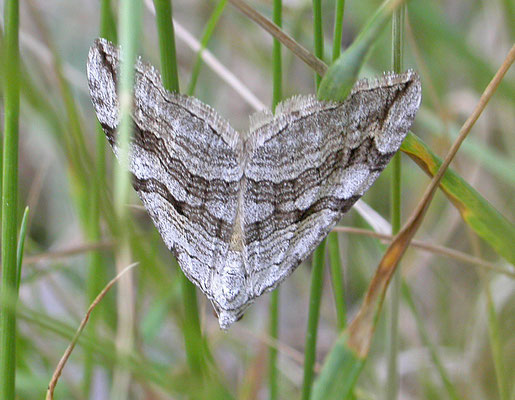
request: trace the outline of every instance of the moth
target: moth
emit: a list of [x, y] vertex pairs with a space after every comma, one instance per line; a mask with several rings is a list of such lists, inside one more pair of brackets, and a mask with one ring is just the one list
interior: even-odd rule
[[[133, 132], [129, 152], [129, 165], [133, 185], [168, 248], [172, 251], [185, 275], [210, 299], [218, 316], [221, 328], [226, 329], [241, 317], [248, 306], [259, 296], [274, 289], [310, 255], [340, 219], [369, 188], [397, 151], [411, 126], [421, 101], [421, 85], [418, 75], [410, 70], [400, 75], [386, 74], [373, 81], [359, 80], [343, 103], [319, 101], [314, 96], [297, 96], [278, 104], [274, 115], [268, 110], [252, 116], [249, 131], [243, 135], [236, 131], [209, 106], [195, 98], [164, 90], [159, 72], [154, 67], [138, 59], [135, 65]], [[117, 128], [120, 122], [120, 100], [117, 94], [120, 58], [119, 49], [104, 39], [97, 39], [89, 51], [87, 73], [91, 97], [99, 121], [114, 151], [118, 155]]]

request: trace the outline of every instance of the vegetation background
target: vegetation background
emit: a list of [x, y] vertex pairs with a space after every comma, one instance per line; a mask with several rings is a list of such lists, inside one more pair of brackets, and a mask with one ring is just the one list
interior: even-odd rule
[[[419, 149], [401, 158], [400, 181], [395, 180], [390, 166], [363, 199], [376, 212], [351, 210], [339, 224], [348, 231], [330, 235], [327, 247], [316, 250], [313, 263], [307, 259], [276, 293], [260, 298], [228, 332], [221, 332], [209, 302], [189, 286], [132, 190], [124, 197], [113, 156], [97, 122], [88, 94], [85, 66], [89, 47], [98, 35], [117, 41], [133, 35], [134, 50], [160, 69], [171, 71], [178, 64], [178, 82], [164, 71], [166, 86], [195, 94], [244, 132], [248, 125], [248, 116], [262, 106], [273, 107], [279, 98], [316, 92], [314, 72], [287, 49], [282, 48], [282, 70], [277, 58], [279, 47], [268, 33], [225, 1], [173, 0], [176, 49], [167, 15], [169, 1], [154, 1], [162, 18], [156, 20], [151, 2], [146, 2], [123, 22], [124, 3], [138, 2], [27, 0], [20, 3], [19, 25], [2, 25], [3, 134], [8, 139], [12, 82], [20, 84], [18, 199], [18, 227], [26, 205], [31, 209], [25, 222], [25, 250], [16, 311], [2, 296], [0, 393], [10, 400], [9, 383], [16, 371], [16, 399], [43, 399], [53, 372], [93, 299], [124, 265], [140, 263], [109, 291], [92, 313], [55, 389], [55, 399], [166, 399], [185, 398], [290, 399], [322, 396], [320, 387], [349, 383], [351, 398], [362, 399], [515, 399], [515, 313], [513, 199], [515, 192], [515, 73], [510, 69], [451, 165], [456, 174], [437, 192], [417, 234], [418, 246], [411, 246], [400, 264], [401, 278], [393, 279], [392, 298], [379, 314], [370, 351], [360, 359], [359, 372], [351, 378], [341, 365], [332, 372], [345, 374], [326, 386], [310, 374], [319, 374], [330, 354], [337, 354], [341, 333], [355, 316], [387, 245], [369, 234], [371, 230], [389, 229], [392, 215], [403, 223], [415, 208], [430, 181], [423, 169], [434, 171], [434, 158]], [[407, 2], [405, 20], [401, 18], [403, 64], [420, 72], [424, 99], [412, 130], [435, 154], [444, 156], [513, 44], [515, 36], [515, 3], [511, 0], [476, 1], [411, 1]], [[350, 45], [381, 5], [377, 0], [326, 1], [286, 0], [278, 13], [279, 1], [248, 1], [256, 11], [277, 21], [295, 40], [328, 63]], [[392, 30], [389, 24], [378, 36], [359, 76], [372, 77], [392, 68]], [[344, 9], [341, 46], [333, 47], [335, 10]], [[11, 70], [13, 34], [18, 29], [20, 42], [20, 68]], [[7, 139], [4, 145], [4, 196], [12, 186], [6, 185], [12, 148]], [[401, 214], [391, 213], [391, 181], [400, 182], [401, 195], [394, 202]], [[211, 54], [200, 63], [195, 41], [204, 41]], [[4, 264], [2, 293], [16, 280]], [[4, 0], [6, 16], [18, 5], [16, 0]], [[16, 365], [6, 359], [16, 343]], [[3, 261], [12, 245], [3, 238]], [[4, 203], [2, 227], [9, 226], [8, 215]], [[10, 315], [17, 319], [16, 333], [10, 329]], [[333, 398], [342, 397], [336, 386]]]

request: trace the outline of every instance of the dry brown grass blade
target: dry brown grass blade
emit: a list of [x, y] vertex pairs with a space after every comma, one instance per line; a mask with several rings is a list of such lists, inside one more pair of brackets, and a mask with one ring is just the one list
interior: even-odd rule
[[[471, 256], [470, 255], [444, 246], [436, 245], [417, 240], [412, 240], [410, 246], [429, 252], [436, 254], [438, 254], [477, 266], [490, 270], [497, 273], [503, 274], [515, 280], [515, 272], [507, 270], [492, 263], [477, 257]], [[336, 232], [342, 232], [354, 234], [359, 234], [368, 236], [391, 242], [395, 238], [391, 235], [381, 233], [370, 230], [344, 226], [337, 226], [332, 230]]]
[[274, 23], [241, 0], [228, 0], [232, 5], [236, 7], [239, 11], [258, 24], [302, 60], [319, 75], [323, 76], [328, 68], [326, 64], [315, 56], [305, 48], [298, 43]]
[[351, 324], [348, 329], [349, 336], [348, 345], [363, 359], [368, 353], [375, 326], [375, 320], [381, 307], [390, 280], [399, 262], [421, 224], [431, 201], [443, 175], [455, 156], [463, 142], [493, 95], [508, 70], [515, 60], [515, 44], [510, 50], [503, 63], [483, 93], [476, 107], [462, 127], [458, 137], [453, 144], [439, 170], [430, 183], [417, 207], [404, 226], [395, 237], [380, 262], [368, 290], [363, 304], [358, 314]]
[[72, 256], [86, 253], [91, 251], [98, 250], [110, 249], [114, 245], [114, 241], [108, 240], [99, 242], [83, 244], [78, 246], [72, 247], [62, 250], [52, 251], [38, 254], [30, 256], [24, 257], [23, 263], [24, 265], [33, 264], [43, 261], [48, 260], [54, 260], [68, 257]]
[[92, 311], [96, 306], [104, 297], [113, 285], [127, 272], [137, 265], [139, 263], [133, 263], [125, 268], [114, 278], [108, 283], [91, 304], [80, 324], [78, 329], [69, 345], [65, 351], [57, 366], [49, 383], [46, 395], [46, 400], [52, 400], [55, 388], [66, 363], [70, 356], [77, 342], [89, 319]]

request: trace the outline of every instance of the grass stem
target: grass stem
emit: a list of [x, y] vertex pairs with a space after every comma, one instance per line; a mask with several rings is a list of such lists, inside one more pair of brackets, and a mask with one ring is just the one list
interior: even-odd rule
[[[17, 256], [18, 155], [20, 78], [19, 73], [19, 4], [17, 0], [6, 0], [4, 8], [4, 21], [5, 33], [3, 54], [4, 90], [4, 133], [2, 166], [1, 233], [1, 241], [2, 272], [0, 293], [4, 296], [12, 297], [16, 303], [16, 297], [18, 281]], [[16, 319], [15, 308], [1, 302], [0, 307], [0, 400], [15, 400], [16, 355]]]
[[[324, 58], [324, 42], [323, 37], [322, 14], [322, 4], [321, 0], [313, 0], [313, 19], [314, 41], [314, 52], [315, 56], [321, 60], [325, 59]], [[318, 90], [322, 77], [318, 72], [315, 76], [316, 87]]]
[[[272, 110], [275, 111], [275, 108], [282, 99], [282, 63], [281, 44], [278, 40], [274, 38], [273, 43], [273, 87]], [[277, 400], [279, 397], [277, 358], [278, 353], [276, 346], [269, 346], [269, 353], [268, 374], [269, 382], [269, 396], [270, 400]], [[276, 288], [271, 294], [270, 300], [269, 333], [270, 337], [275, 341], [277, 341], [279, 333], [279, 288]], [[273, 21], [278, 27], [282, 28], [282, 0], [274, 0], [273, 11]]]
[[339, 240], [337, 232], [331, 232], [327, 238], [329, 258], [331, 270], [331, 278], [334, 296], [337, 320], [337, 327], [339, 331], [343, 331], [346, 326], [346, 311], [345, 296], [343, 275], [342, 266], [340, 255]]
[[[343, 330], [346, 325], [346, 311], [343, 274], [339, 246], [339, 238], [337, 232], [331, 232], [328, 237], [328, 246], [331, 271], [331, 278], [333, 289], [337, 319], [337, 326], [339, 330]], [[333, 49], [332, 60], [335, 61], [340, 55], [342, 37], [344, 10], [345, 0], [336, 0], [335, 9], [335, 14], [333, 38]]]
[[[301, 400], [309, 400], [312, 388], [314, 373], [313, 369], [316, 358], [316, 348], [318, 328], [318, 323], [323, 283], [323, 273], [325, 258], [325, 252], [326, 240], [325, 238], [315, 251], [313, 255], [313, 263], [311, 275], [311, 282], [309, 302], [308, 321], [305, 343], [305, 353], [304, 370], [302, 391]], [[323, 34], [322, 23], [321, 0], [313, 0], [313, 24], [315, 55], [318, 59], [323, 60]], [[316, 73], [315, 80], [317, 90], [321, 81], [321, 75]]]
[[340, 55], [341, 51], [341, 47], [343, 28], [343, 20], [344, 14], [345, 0], [336, 0], [335, 5], [335, 16], [333, 38], [333, 47], [332, 60], [335, 61]]
[[[105, 186], [106, 166], [105, 159], [106, 147], [107, 143], [104, 133], [99, 123], [96, 127], [96, 153], [95, 166], [96, 182], [90, 186], [91, 205], [89, 218], [87, 222], [88, 226], [88, 238], [91, 242], [95, 243], [101, 240], [101, 217], [100, 213], [102, 206], [102, 198], [100, 193]], [[106, 277], [105, 270], [105, 264], [100, 249], [96, 249], [91, 252], [89, 262], [86, 293], [87, 291], [87, 304], [91, 304], [101, 289]], [[101, 3], [100, 27], [99, 31], [100, 37], [105, 38], [115, 43], [117, 42], [116, 26], [111, 6], [111, 0], [102, 0]], [[85, 398], [89, 397], [93, 373], [94, 360], [93, 355], [88, 349], [85, 349], [83, 381], [83, 391]], [[101, 305], [96, 313], [91, 315], [89, 323], [89, 328], [91, 332], [96, 332], [98, 320], [103, 320], [103, 310], [106, 310], [105, 306]]]
[[[388, 315], [387, 377], [386, 384], [386, 400], [393, 400], [397, 398], [398, 388], [397, 353], [398, 355], [398, 326], [401, 286], [401, 274], [398, 272], [394, 275], [390, 291], [390, 311]], [[391, 209], [390, 213], [391, 217], [392, 235], [395, 235], [400, 230], [401, 222], [401, 154], [399, 151], [393, 158], [391, 164], [392, 173], [391, 186]], [[395, 10], [393, 15], [392, 26], [392, 62], [394, 72], [398, 73], [402, 72], [403, 64], [403, 45], [404, 41], [403, 37], [405, 5], [402, 5]]]
[[202, 53], [206, 47], [223, 12], [227, 3], [227, 0], [220, 0], [208, 21], [200, 42], [200, 49], [198, 50], [196, 59], [192, 71], [190, 82], [188, 86], [187, 94], [192, 95], [194, 94], [200, 71], [202, 64]]
[[311, 281], [308, 317], [308, 324], [306, 336], [305, 347], [304, 373], [301, 400], [309, 400], [312, 388], [314, 373], [313, 369], [316, 358], [316, 349], [318, 325], [319, 313], [321, 300], [323, 281], [323, 274], [325, 258], [325, 252], [326, 240], [324, 240], [315, 251], [313, 255], [313, 265], [311, 275]]
[[171, 92], [180, 92], [176, 54], [174, 29], [172, 19], [172, 5], [171, 0], [154, 0], [154, 4], [156, 12], [156, 18], [161, 60], [161, 73], [164, 87]]
[[[129, 145], [132, 133], [132, 118], [134, 75], [134, 67], [140, 36], [141, 0], [125, 0], [120, 3], [119, 14], [120, 26], [119, 35], [122, 54], [119, 85], [120, 115], [120, 121], [117, 140], [119, 151], [118, 161], [115, 165], [114, 176], [114, 200], [115, 214], [117, 218], [117, 227], [118, 245], [116, 253], [116, 266], [118, 273], [131, 262], [131, 254], [128, 233], [123, 227], [127, 226], [130, 183], [129, 164]], [[134, 338], [134, 296], [132, 278], [132, 273], [128, 272], [120, 280], [117, 296], [118, 319], [116, 343], [118, 355], [122, 358], [130, 352], [133, 346]], [[121, 364], [114, 370], [111, 398], [115, 400], [121, 400], [129, 397], [130, 383], [130, 372]]]
[[[183, 305], [183, 335], [186, 354], [189, 366], [192, 372], [197, 375], [201, 375], [204, 369], [203, 341], [199, 316], [196, 288], [181, 271], [181, 289]], [[154, 0], [160, 48], [161, 62], [161, 66], [164, 88], [172, 92], [179, 92], [180, 88], [178, 76], [178, 69], [175, 46], [175, 36], [172, 15], [172, 4], [170, 0]]]

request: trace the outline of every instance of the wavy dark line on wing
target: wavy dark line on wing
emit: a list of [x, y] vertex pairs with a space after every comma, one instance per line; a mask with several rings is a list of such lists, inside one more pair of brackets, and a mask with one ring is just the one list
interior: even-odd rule
[[192, 223], [197, 224], [203, 228], [205, 232], [226, 242], [229, 242], [232, 234], [232, 226], [223, 220], [212, 215], [205, 205], [197, 207], [181, 201], [176, 200], [164, 184], [155, 179], [140, 179], [133, 175], [133, 185], [136, 190], [145, 192], [158, 194], [168, 202], [176, 211], [179, 214], [186, 217]]

